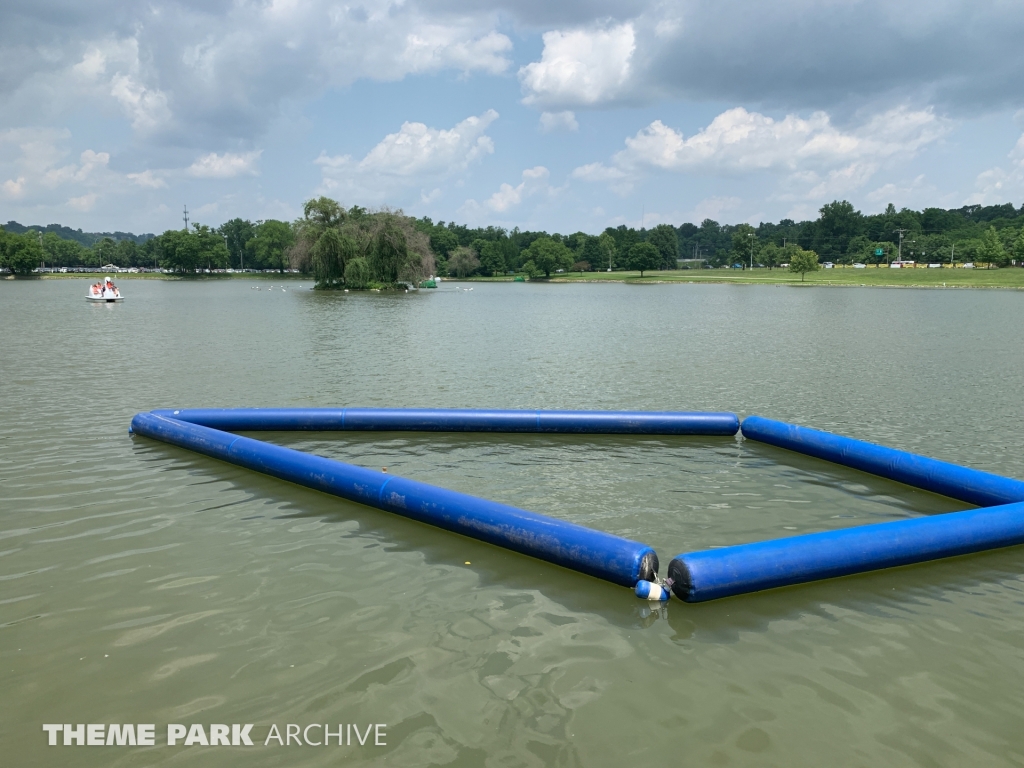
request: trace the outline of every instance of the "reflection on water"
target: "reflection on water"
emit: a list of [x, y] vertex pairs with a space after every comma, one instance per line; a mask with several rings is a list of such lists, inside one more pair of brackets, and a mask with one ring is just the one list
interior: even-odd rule
[[[5, 348], [0, 368], [0, 737], [13, 765], [65, 764], [68, 754], [46, 749], [41, 723], [174, 722], [255, 723], [258, 737], [273, 723], [388, 723], [388, 747], [302, 748], [287, 754], [289, 766], [344, 760], [412, 765], [612, 765], [626, 757], [663, 765], [686, 754], [695, 765], [1000, 765], [1021, 762], [1024, 572], [1019, 548], [698, 605], [640, 603], [625, 590], [506, 551], [126, 434], [135, 411], [165, 406], [270, 405], [690, 409], [731, 410], [793, 420], [1024, 478], [1022, 408], [1016, 395], [1024, 358], [1013, 338], [990, 329], [1016, 327], [1024, 313], [1024, 296], [1003, 292], [792, 289], [747, 286], [499, 285], [398, 296], [318, 295], [308, 291], [251, 291], [245, 283], [133, 282], [122, 306], [87, 306], [77, 281], [0, 282]], [[651, 543], [665, 562], [677, 552], [963, 508], [956, 502], [741, 439], [295, 433], [263, 435], [274, 442], [512, 504]], [[76, 750], [74, 765], [146, 765], [202, 759], [203, 749]], [[284, 758], [271, 747], [216, 751], [215, 764], [280, 765]]]

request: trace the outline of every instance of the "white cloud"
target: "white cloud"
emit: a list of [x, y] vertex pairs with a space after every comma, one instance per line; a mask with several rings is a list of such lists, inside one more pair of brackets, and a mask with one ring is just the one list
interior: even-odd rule
[[98, 198], [97, 193], [88, 193], [78, 197], [73, 197], [68, 200], [69, 205], [76, 210], [83, 212], [90, 211], [94, 206]]
[[851, 131], [837, 128], [825, 112], [817, 112], [806, 118], [790, 114], [779, 120], [739, 107], [722, 112], [706, 127], [689, 137], [657, 120], [625, 140], [626, 147], [614, 155], [609, 164], [593, 163], [576, 168], [572, 176], [587, 181], [608, 183], [617, 191], [627, 190], [644, 172], [657, 171], [714, 173], [725, 176], [769, 171], [782, 179], [783, 192], [777, 198], [842, 196], [863, 187], [887, 160], [904, 159], [941, 138], [950, 129], [949, 121], [938, 118], [931, 110], [912, 110], [902, 107], [874, 116]]
[[467, 216], [474, 220], [483, 221], [494, 214], [504, 214], [521, 205], [527, 198], [539, 195], [550, 198], [562, 191], [566, 187], [553, 187], [549, 182], [550, 172], [545, 166], [537, 166], [522, 171], [520, 184], [514, 186], [508, 183], [502, 183], [496, 191], [481, 204], [474, 199], [467, 200], [459, 210], [460, 214]]
[[1008, 156], [1010, 162], [1008, 167], [998, 166], [984, 171], [976, 176], [976, 190], [964, 202], [968, 205], [983, 205], [1004, 203], [1008, 200], [1024, 196], [1024, 134], [1018, 140]]
[[411, 72], [429, 71], [450, 68], [459, 69], [467, 73], [473, 70], [481, 70], [490, 74], [499, 74], [505, 71], [511, 63], [506, 55], [513, 47], [510, 39], [503, 34], [492, 32], [475, 39], [466, 39], [459, 29], [435, 24], [418, 29], [407, 36], [405, 48], [401, 53], [401, 58]]
[[15, 6], [0, 25], [0, 94], [9, 113], [28, 123], [41, 117], [72, 116], [86, 107], [94, 111], [117, 108], [138, 133], [161, 144], [221, 146], [255, 141], [275, 119], [292, 114], [290, 108], [321, 96], [326, 89], [346, 87], [359, 80], [398, 81], [411, 75], [451, 71], [499, 76], [511, 67], [512, 40], [500, 31], [501, 10], [475, 8], [455, 13], [404, 0], [354, 0], [341, 6], [334, 0], [207, 3], [119, 3], [117, 9], [91, 6], [88, 12], [69, 13], [59, 0], [36, 0], [31, 14]]
[[187, 169], [187, 173], [192, 176], [202, 178], [232, 178], [242, 175], [258, 175], [257, 162], [263, 150], [258, 150], [245, 153], [226, 153], [222, 154], [210, 153], [198, 159]]
[[108, 38], [95, 43], [86, 50], [79, 62], [70, 67], [71, 80], [89, 90], [94, 98], [103, 93], [113, 98], [132, 123], [133, 128], [140, 131], [153, 131], [165, 125], [171, 118], [167, 95], [159, 89], [147, 86], [143, 81], [138, 39], [134, 37], [120, 38]]
[[558, 112], [543, 112], [540, 117], [540, 125], [542, 132], [547, 133], [559, 131], [573, 132], [578, 131], [579, 125], [573, 112], [567, 110]]
[[504, 182], [497, 191], [483, 204], [491, 210], [500, 213], [520, 204], [525, 196], [536, 191], [541, 187], [545, 187], [550, 174], [547, 168], [543, 166], [537, 166], [530, 169], [524, 170], [522, 174], [522, 182], [515, 187]]
[[77, 160], [69, 162], [71, 134], [65, 130], [30, 128], [15, 128], [0, 133], [0, 178], [8, 178], [0, 186], [0, 195], [18, 202], [23, 208], [35, 211], [50, 209], [55, 216], [67, 213], [68, 209], [80, 212], [92, 211], [100, 201], [116, 198], [130, 192], [131, 182], [139, 183], [140, 178], [149, 181], [140, 186], [157, 187], [163, 183], [148, 171], [138, 174], [123, 174], [110, 168], [111, 156], [109, 152], [86, 149], [79, 153]]
[[16, 179], [9, 179], [4, 182], [2, 187], [6, 196], [10, 198], [16, 198], [21, 197], [24, 191], [26, 180], [24, 176], [21, 176]]
[[540, 61], [528, 64], [520, 69], [519, 75], [525, 94], [524, 103], [542, 105], [594, 105], [620, 97], [630, 78], [635, 44], [635, 32], [631, 22], [607, 29], [560, 31], [551, 31], [543, 35], [544, 47]]
[[590, 182], [615, 182], [627, 178], [628, 174], [620, 168], [607, 166], [599, 162], [595, 162], [575, 168], [571, 177]]
[[908, 206], [912, 195], [918, 194], [926, 189], [934, 193], [935, 189], [926, 184], [924, 174], [919, 174], [913, 180], [901, 184], [887, 183], [865, 195], [865, 199], [875, 204], [886, 203], [893, 203], [898, 207]]
[[148, 170], [138, 173], [130, 173], [125, 177], [140, 187], [152, 189], [165, 188], [167, 185], [164, 179], [156, 176], [153, 170]]
[[706, 219], [719, 220], [723, 213], [737, 209], [742, 202], [740, 198], [732, 196], [714, 196], [700, 201], [694, 208], [692, 214], [687, 220], [699, 223]]
[[494, 151], [493, 141], [483, 133], [491, 123], [498, 118], [498, 113], [492, 109], [479, 116], [470, 116], [449, 130], [432, 129], [422, 123], [405, 122], [399, 132], [387, 136], [367, 154], [359, 164], [359, 169], [364, 172], [403, 176], [431, 175], [452, 170], [464, 170], [470, 163]]
[[117, 74], [111, 80], [111, 94], [120, 104], [126, 113], [131, 117], [133, 128], [140, 130], [155, 130], [170, 119], [167, 96], [158, 90], [150, 89], [129, 75]]
[[323, 191], [338, 190], [379, 199], [393, 189], [419, 185], [428, 180], [439, 180], [465, 171], [473, 164], [495, 151], [493, 141], [484, 131], [500, 115], [492, 109], [480, 115], [468, 117], [449, 129], [439, 129], [415, 122], [404, 122], [398, 132], [387, 135], [357, 163], [350, 155], [330, 156], [323, 152], [314, 162], [321, 167]]

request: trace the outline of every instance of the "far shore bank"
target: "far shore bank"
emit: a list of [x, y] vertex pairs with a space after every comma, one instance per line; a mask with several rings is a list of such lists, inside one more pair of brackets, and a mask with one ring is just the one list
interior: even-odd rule
[[[23, 280], [27, 279], [60, 280], [71, 279], [88, 280], [94, 282], [108, 276], [112, 277], [116, 281], [145, 279], [154, 280], [188, 281], [219, 280], [302, 280], [309, 281], [313, 279], [311, 275], [298, 273], [218, 273], [187, 275], [156, 272], [135, 273], [119, 272], [96, 272], [70, 273], [52, 273], [36, 274], [29, 276], [18, 276], [14, 279]], [[11, 275], [3, 275], [4, 278], [11, 279]]]
[[[883, 267], [862, 269], [838, 268], [807, 273], [801, 281], [801, 275], [778, 269], [730, 270], [683, 270], [646, 272], [642, 277], [637, 271], [595, 272], [558, 274], [548, 278], [533, 278], [530, 282], [549, 283], [621, 283], [641, 285], [701, 283], [794, 286], [917, 288], [972, 288], [1024, 290], [1024, 268], [1010, 267], [999, 269], [888, 269]], [[114, 281], [155, 280], [196, 282], [221, 280], [264, 282], [302, 281], [312, 283], [313, 275], [290, 273], [222, 273], [187, 275], [148, 272], [144, 273], [111, 273]], [[20, 276], [0, 275], [0, 279], [15, 280], [78, 280], [96, 282], [108, 273], [48, 273], [42, 275]], [[443, 282], [514, 282], [515, 276], [443, 278]]]
[[[534, 282], [557, 283], [603, 283], [610, 282], [634, 284], [704, 283], [797, 286], [917, 288], [997, 288], [1015, 290], [1024, 290], [1024, 268], [980, 269], [947, 268], [935, 269], [894, 269], [869, 267], [864, 269], [838, 268], [809, 273], [801, 281], [801, 276], [781, 269], [727, 270], [716, 269], [698, 270], [649, 271], [641, 277], [639, 272], [633, 271], [568, 273], [553, 275], [550, 279], [538, 278]], [[512, 282], [514, 276], [462, 278], [468, 282]]]

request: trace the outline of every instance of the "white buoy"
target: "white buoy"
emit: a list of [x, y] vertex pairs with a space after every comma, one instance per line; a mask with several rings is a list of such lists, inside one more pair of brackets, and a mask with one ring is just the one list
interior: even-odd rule
[[659, 584], [641, 579], [636, 585], [635, 592], [636, 596], [642, 599], [654, 601], [667, 601], [670, 597], [670, 592]]

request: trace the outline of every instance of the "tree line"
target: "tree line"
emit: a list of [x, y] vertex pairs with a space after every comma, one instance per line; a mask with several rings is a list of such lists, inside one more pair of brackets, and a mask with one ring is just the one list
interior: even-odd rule
[[878, 264], [901, 259], [935, 263], [972, 262], [1001, 266], [1024, 262], [1024, 205], [967, 206], [957, 209], [926, 208], [919, 212], [890, 205], [880, 214], [863, 214], [846, 200], [825, 204], [814, 221], [729, 225], [706, 219], [699, 225], [689, 223], [636, 228], [622, 225], [596, 233], [562, 234], [487, 226], [472, 228], [453, 222], [408, 217], [399, 210], [345, 207], [326, 197], [306, 201], [301, 219], [294, 221], [232, 219], [216, 228], [196, 223], [188, 230], [170, 230], [158, 236], [96, 236], [90, 245], [82, 245], [94, 235], [78, 231], [76, 240], [61, 236], [67, 227], [24, 228], [14, 222], [0, 229], [0, 265], [16, 272], [30, 271], [42, 263], [57, 267], [96, 266], [158, 267], [185, 274], [211, 269], [296, 269], [313, 274], [321, 288], [376, 287], [417, 280], [431, 274], [460, 277], [517, 274], [548, 277], [560, 271], [662, 270], [688, 266], [781, 266], [808, 252], [819, 262]]

